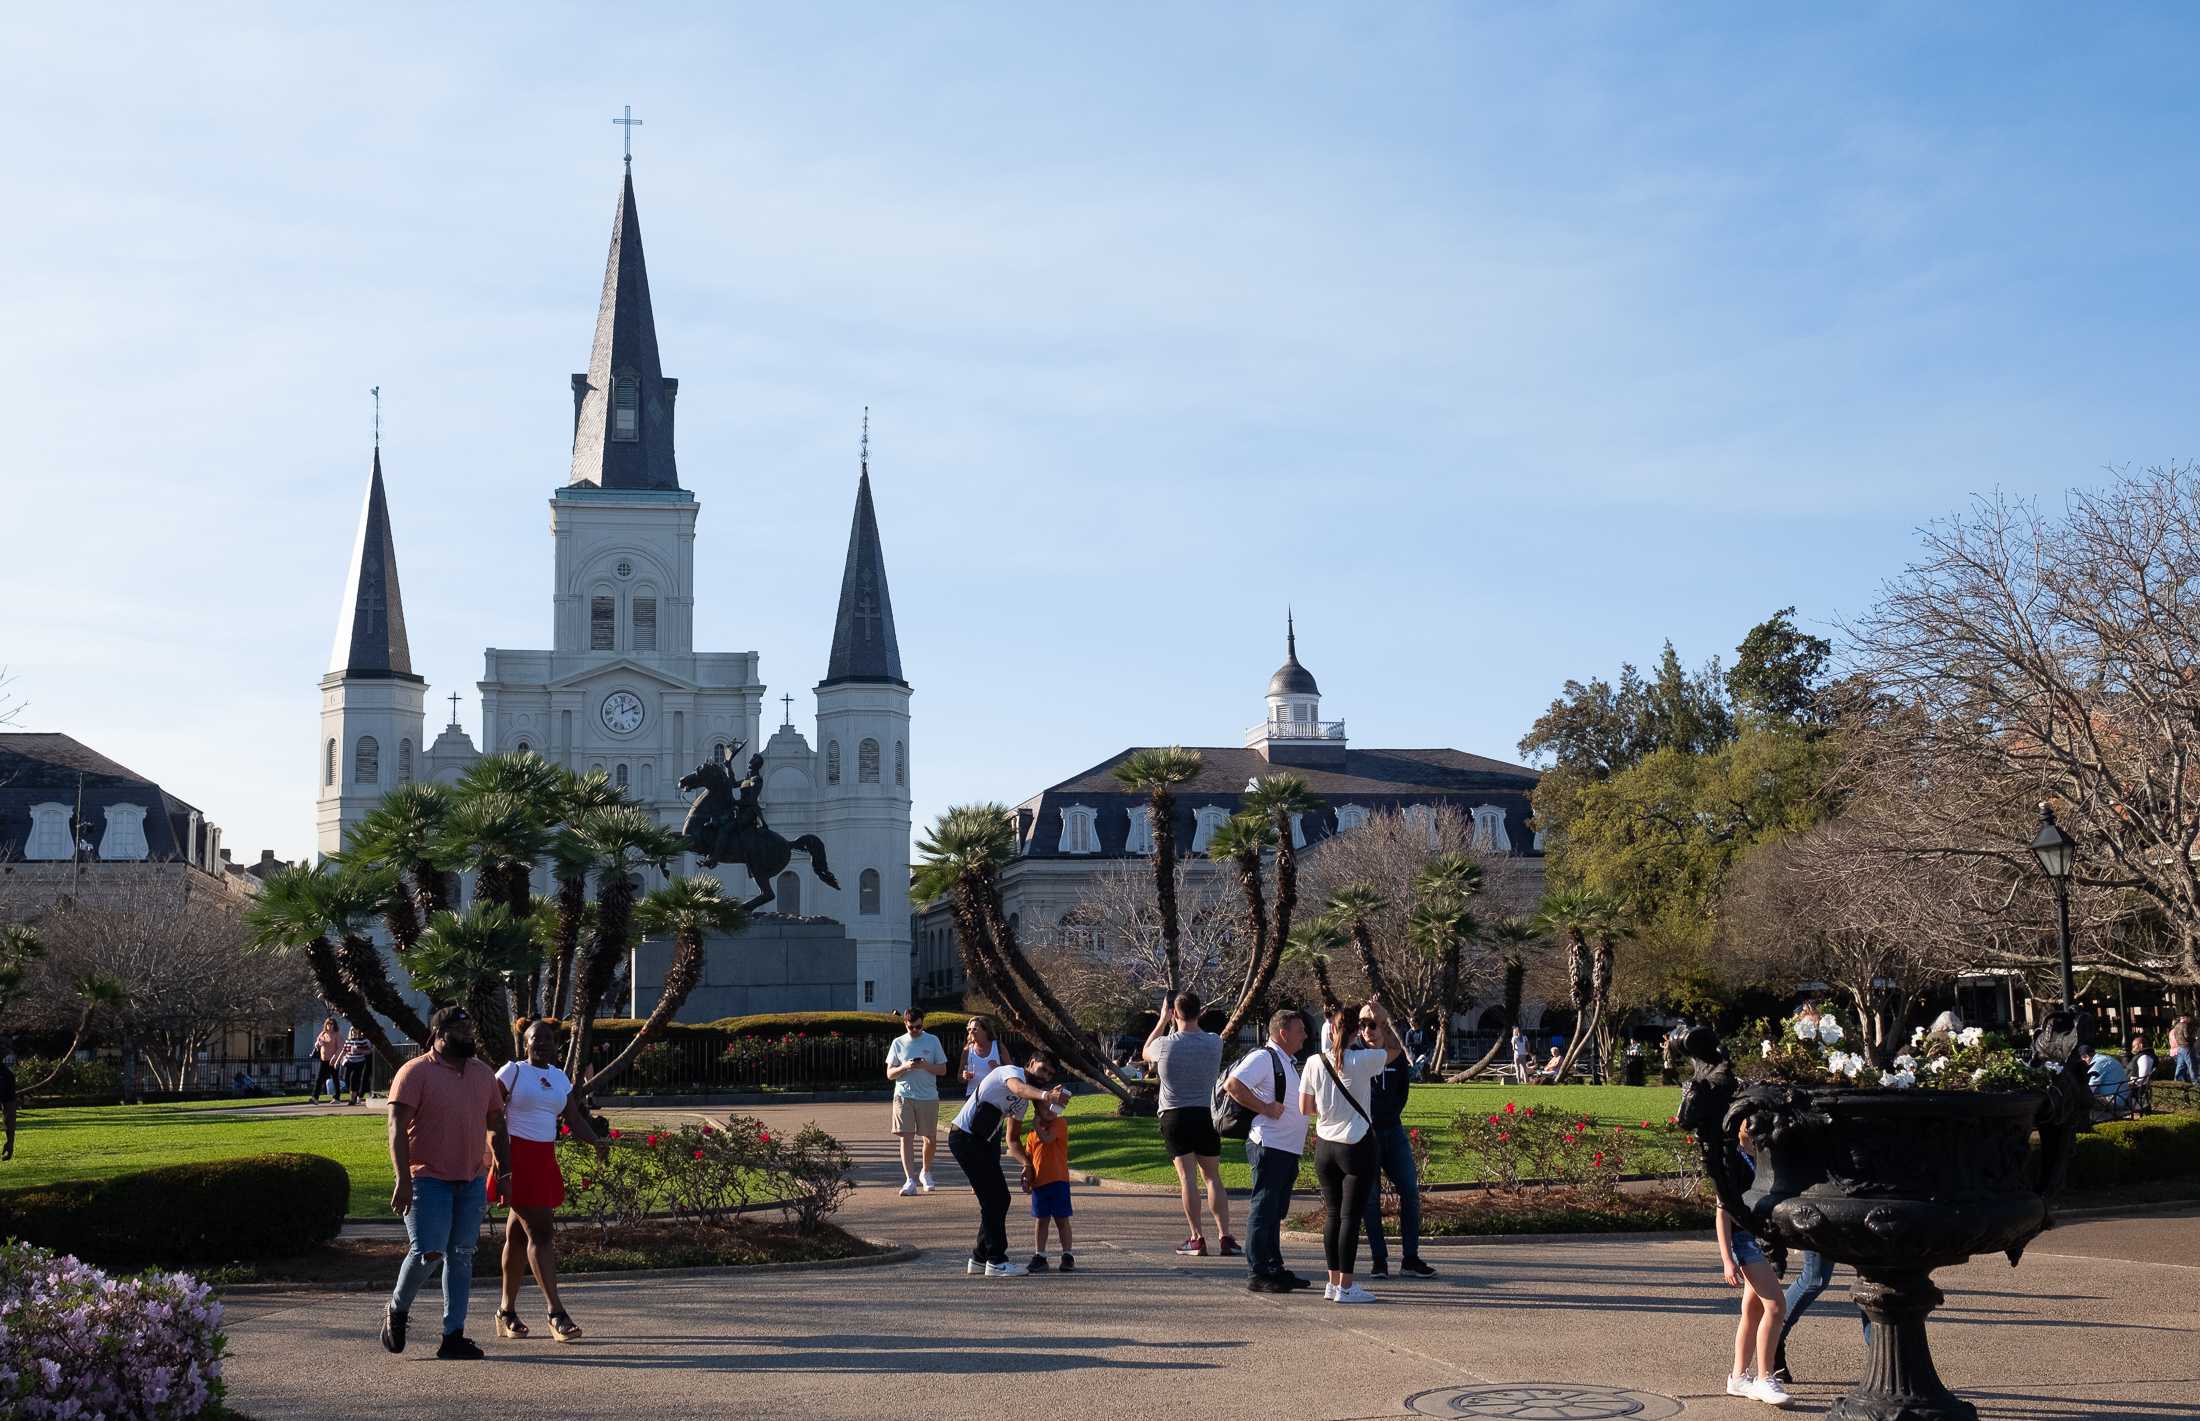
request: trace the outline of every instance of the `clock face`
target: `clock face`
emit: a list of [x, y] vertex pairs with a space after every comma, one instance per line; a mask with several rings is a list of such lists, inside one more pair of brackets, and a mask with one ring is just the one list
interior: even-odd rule
[[644, 717], [644, 707], [640, 699], [631, 692], [617, 691], [606, 697], [601, 708], [601, 719], [606, 728], [616, 734], [624, 735], [633, 733], [641, 727]]

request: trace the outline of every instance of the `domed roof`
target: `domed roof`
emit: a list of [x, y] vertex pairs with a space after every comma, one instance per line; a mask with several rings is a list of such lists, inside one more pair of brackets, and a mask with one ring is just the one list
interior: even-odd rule
[[1287, 657], [1285, 663], [1272, 675], [1266, 694], [1270, 697], [1289, 695], [1303, 695], [1316, 696], [1320, 694], [1315, 678], [1297, 660], [1295, 648], [1295, 625], [1287, 613]]

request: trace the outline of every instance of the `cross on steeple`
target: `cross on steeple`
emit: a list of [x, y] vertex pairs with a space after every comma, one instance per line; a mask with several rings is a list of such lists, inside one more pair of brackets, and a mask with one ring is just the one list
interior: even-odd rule
[[629, 172], [631, 171], [631, 128], [642, 125], [644, 121], [633, 119], [631, 105], [624, 105], [623, 110], [623, 117], [610, 120], [615, 124], [621, 125], [625, 131], [623, 137], [624, 161]]
[[378, 385], [370, 388], [373, 401], [373, 441], [375, 449], [379, 450], [380, 422], [380, 394]]
[[877, 599], [867, 584], [860, 593], [854, 613], [855, 619], [860, 625], [863, 637], [867, 641], [875, 640], [880, 619]]
[[791, 729], [791, 708], [792, 698], [790, 694], [782, 696], [783, 705], [785, 710], [783, 718], [783, 725]]
[[862, 472], [867, 473], [868, 455], [868, 406], [863, 407], [862, 431], [859, 458]]
[[451, 723], [455, 727], [459, 721], [458, 706], [460, 698], [458, 693], [454, 693], [448, 698], [452, 704]]

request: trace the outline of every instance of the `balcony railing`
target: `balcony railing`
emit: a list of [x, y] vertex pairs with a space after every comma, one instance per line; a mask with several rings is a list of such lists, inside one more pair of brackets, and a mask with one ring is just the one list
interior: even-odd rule
[[1273, 741], [1346, 741], [1346, 723], [1340, 721], [1270, 721], [1259, 724], [1246, 731], [1242, 745], [1247, 748]]

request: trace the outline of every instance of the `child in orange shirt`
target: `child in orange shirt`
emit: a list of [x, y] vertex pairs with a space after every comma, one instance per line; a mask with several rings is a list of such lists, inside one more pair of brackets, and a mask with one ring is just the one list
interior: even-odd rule
[[1024, 1183], [1031, 1196], [1031, 1209], [1035, 1222], [1035, 1252], [1027, 1271], [1034, 1273], [1048, 1271], [1046, 1249], [1050, 1220], [1058, 1230], [1062, 1249], [1059, 1269], [1063, 1272], [1075, 1271], [1071, 1227], [1072, 1210], [1068, 1163], [1068, 1133], [1066, 1121], [1041, 1103], [1033, 1102], [1033, 1125], [1024, 1138], [1029, 1160]]

